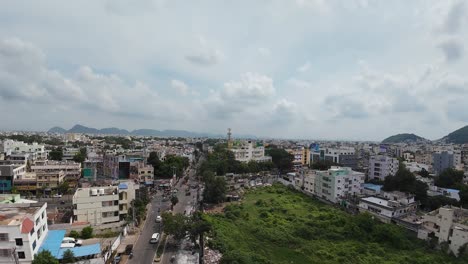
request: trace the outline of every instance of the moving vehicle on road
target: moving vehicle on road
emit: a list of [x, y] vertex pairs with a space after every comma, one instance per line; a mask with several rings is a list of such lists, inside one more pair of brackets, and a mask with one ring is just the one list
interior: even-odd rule
[[151, 238], [149, 242], [149, 243], [154, 244], [158, 243], [160, 236], [160, 234], [158, 233], [154, 233]]
[[162, 217], [159, 215], [157, 216], [156, 217], [155, 222], [158, 223], [160, 223], [162, 221]]

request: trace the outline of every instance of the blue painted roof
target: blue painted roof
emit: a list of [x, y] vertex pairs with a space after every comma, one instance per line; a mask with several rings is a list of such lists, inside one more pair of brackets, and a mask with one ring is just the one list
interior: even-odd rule
[[93, 255], [101, 253], [101, 248], [100, 243], [89, 245], [78, 247], [70, 248], [60, 248], [61, 244], [66, 233], [66, 230], [49, 230], [47, 235], [40, 248], [38, 252], [45, 250], [50, 251], [53, 256], [58, 259], [63, 259], [63, 253], [68, 249], [69, 249], [74, 253], [75, 257], [81, 257]]
[[446, 189], [447, 192], [454, 193], [459, 193], [459, 190], [453, 189]]
[[40, 249], [37, 251], [40, 252], [46, 250], [50, 251], [53, 256], [57, 258], [59, 254], [60, 247], [66, 232], [65, 230], [49, 230], [45, 239], [42, 244]]
[[128, 185], [124, 183], [120, 183], [118, 186], [119, 189], [128, 189]]
[[96, 243], [96, 244], [89, 245], [71, 248], [62, 248], [59, 250], [58, 259], [62, 259], [63, 257], [64, 252], [68, 249], [72, 251], [73, 252], [75, 257], [80, 257], [89, 256], [102, 253], [101, 252], [101, 248], [100, 243]]
[[382, 185], [378, 185], [369, 183], [365, 183], [364, 186], [364, 188], [371, 189], [371, 190], [380, 191], [383, 186]]

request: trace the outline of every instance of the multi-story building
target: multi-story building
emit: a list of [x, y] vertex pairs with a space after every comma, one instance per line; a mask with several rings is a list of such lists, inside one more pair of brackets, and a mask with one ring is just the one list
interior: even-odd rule
[[47, 215], [46, 211], [47, 203], [30, 203], [14, 204], [3, 204], [0, 208], [0, 263], [31, 263], [35, 254], [37, 254], [48, 232], [47, 219]]
[[336, 203], [340, 202], [344, 198], [351, 196], [361, 195], [362, 193], [364, 183], [365, 175], [364, 173], [354, 171], [350, 168], [344, 167], [333, 167], [327, 171], [321, 171], [317, 172], [317, 176], [315, 178], [315, 187], [316, 195], [331, 202]]
[[37, 143], [28, 144], [21, 141], [17, 141], [6, 139], [8, 140], [4, 140], [2, 144], [0, 144], [1, 152], [5, 153], [7, 157], [8, 156], [15, 154], [29, 153], [30, 154], [33, 161], [38, 160], [43, 160], [47, 159], [47, 153], [45, 149], [44, 145], [40, 145]]
[[80, 149], [78, 148], [73, 148], [67, 147], [62, 149], [63, 153], [62, 160], [67, 161], [72, 161], [74, 159], [75, 155], [79, 153], [80, 151]]
[[64, 181], [65, 175], [63, 171], [50, 171], [36, 170], [35, 173], [36, 174], [37, 190], [42, 190], [48, 192], [49, 192], [55, 189]]
[[152, 183], [154, 179], [154, 170], [153, 166], [139, 163], [139, 166], [137, 167], [138, 179], [140, 183]]
[[418, 238], [427, 240], [432, 236], [438, 238], [438, 243], [448, 243], [450, 250], [457, 256], [459, 252], [459, 248], [468, 242], [468, 210], [461, 208], [445, 206], [424, 215], [421, 221], [423, 226], [418, 231]]
[[433, 170], [436, 175], [438, 175], [443, 171], [449, 168], [451, 168], [455, 167], [454, 160], [454, 153], [450, 151], [442, 151], [434, 153], [433, 154], [432, 156], [433, 160]]
[[431, 165], [432, 163], [432, 155], [430, 153], [420, 152], [416, 152], [415, 155], [415, 162], [420, 164]]
[[2, 193], [5, 192], [10, 192], [12, 189], [13, 184], [14, 180], [20, 178], [25, 174], [26, 170], [26, 165], [19, 165], [11, 164], [11, 163], [7, 161], [8, 162], [3, 162], [0, 166], [0, 190]]
[[300, 147], [299, 147], [291, 149], [286, 149], [286, 150], [289, 154], [293, 155], [294, 159], [293, 161], [293, 165], [295, 168], [299, 168], [310, 164], [310, 150], [307, 148], [302, 146]]
[[265, 150], [263, 144], [249, 140], [250, 141], [240, 142], [236, 142], [233, 144], [233, 148], [230, 149], [234, 154], [236, 160], [243, 162], [255, 161], [262, 162], [271, 161], [271, 157], [267, 156], [265, 156]]
[[382, 181], [388, 176], [394, 176], [398, 170], [399, 166], [399, 162], [398, 159], [389, 157], [384, 155], [374, 155], [376, 156], [371, 156], [369, 160], [369, 167], [368, 178], [371, 179], [375, 179], [382, 180]]
[[13, 183], [16, 189], [22, 193], [27, 192], [32, 193], [30, 194], [35, 194], [37, 190], [37, 177], [35, 172], [27, 172], [15, 179]]
[[344, 167], [349, 167], [355, 170], [358, 166], [358, 158], [355, 149], [352, 147], [340, 147], [338, 148], [316, 148], [311, 150], [310, 157], [310, 162], [313, 163], [320, 161], [329, 161], [334, 163], [339, 164]]
[[31, 166], [31, 170], [34, 172], [42, 171], [49, 172], [54, 172], [58, 173], [61, 171], [63, 171], [65, 179], [71, 182], [77, 181], [81, 176], [81, 164], [76, 162], [70, 161], [55, 161], [50, 160], [43, 162], [36, 162], [36, 164]]
[[97, 225], [121, 221], [125, 220], [132, 202], [135, 198], [135, 194], [138, 187], [131, 182], [123, 182], [116, 186], [107, 186], [87, 188], [78, 188], [73, 197], [73, 204], [74, 208], [73, 213], [75, 222], [87, 222], [93, 225]]
[[414, 198], [414, 196], [399, 192], [384, 192], [383, 197], [376, 197], [372, 196], [363, 198], [361, 198], [358, 205], [359, 211], [364, 212], [368, 212], [377, 216], [386, 222], [390, 222], [391, 218], [396, 218], [404, 216], [410, 214], [415, 213], [417, 209], [417, 203]]

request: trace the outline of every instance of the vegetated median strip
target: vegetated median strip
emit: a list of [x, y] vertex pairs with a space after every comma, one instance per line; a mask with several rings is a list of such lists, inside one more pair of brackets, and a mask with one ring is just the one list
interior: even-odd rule
[[[153, 262], [160, 262], [160, 259], [163, 254], [164, 254], [167, 242], [167, 235], [163, 232], [161, 236], [161, 238], [157, 246], [157, 249], [153, 258]], [[160, 245], [163, 243], [163, 246]]]

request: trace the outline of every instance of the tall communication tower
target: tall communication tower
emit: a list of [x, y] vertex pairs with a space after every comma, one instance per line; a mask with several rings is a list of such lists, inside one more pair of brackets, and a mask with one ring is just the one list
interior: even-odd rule
[[232, 137], [231, 128], [228, 128], [228, 134], [227, 132], [228, 140], [228, 149], [231, 149], [233, 144], [232, 145], [232, 140], [231, 135]]

